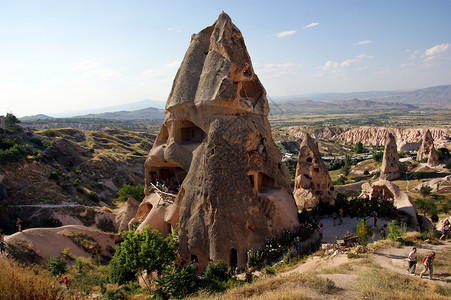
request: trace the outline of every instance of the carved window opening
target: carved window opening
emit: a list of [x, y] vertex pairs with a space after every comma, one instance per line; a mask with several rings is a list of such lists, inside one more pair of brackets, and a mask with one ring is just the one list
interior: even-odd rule
[[237, 265], [237, 261], [238, 263], [237, 258], [238, 260], [237, 255], [237, 250], [233, 248], [230, 250], [230, 254], [229, 265], [232, 267], [236, 267]]
[[308, 174], [304, 174], [304, 175], [307, 179], [312, 180], [312, 179]]
[[275, 179], [263, 173], [258, 173], [258, 188], [259, 192], [267, 192], [270, 190], [277, 189], [279, 188], [274, 180]]
[[193, 125], [191, 126], [181, 128], [181, 139], [182, 143], [191, 142], [202, 142], [206, 135], [202, 129], [198, 127], [191, 123]]
[[309, 157], [305, 160], [310, 163], [314, 160], [310, 157]]
[[187, 174], [187, 172], [182, 168], [178, 166], [171, 167], [152, 167], [149, 173], [149, 177], [151, 181], [159, 190], [163, 192], [167, 192], [171, 194], [177, 194]]
[[166, 143], [168, 139], [169, 135], [167, 127], [164, 125], [162, 125], [160, 133], [157, 138], [156, 144]]
[[316, 172], [319, 172], [319, 168], [314, 168], [315, 173]]
[[196, 261], [194, 262], [198, 262], [198, 259], [196, 255], [195, 254], [191, 254], [191, 258], [190, 256], [191, 260], [190, 258], [191, 262]]
[[172, 225], [169, 223], [167, 223], [167, 228], [168, 234], [172, 234], [173, 230], [172, 232]]

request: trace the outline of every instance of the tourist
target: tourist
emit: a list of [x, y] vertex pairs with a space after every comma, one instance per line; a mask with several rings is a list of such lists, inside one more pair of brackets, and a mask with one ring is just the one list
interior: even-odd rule
[[22, 230], [22, 220], [19, 218], [17, 218], [16, 225], [18, 228], [18, 232], [21, 232]]
[[375, 212], [373, 216], [374, 219], [373, 224], [374, 227], [377, 227], [377, 212]]
[[339, 224], [337, 225], [341, 225], [343, 222], [342, 218], [343, 216], [343, 209], [340, 208], [339, 211], [338, 216]]
[[319, 231], [320, 240], [324, 239], [323, 238], [323, 225], [321, 222], [319, 225], [319, 229], [318, 233]]
[[66, 286], [66, 288], [68, 288], [69, 282], [68, 277], [67, 279], [67, 275], [64, 279], [64, 283]]
[[442, 230], [442, 237], [441, 235], [440, 240], [445, 237], [446, 242], [448, 240], [448, 236], [450, 228], [450, 223], [448, 219], [446, 219], [443, 224], [442, 228], [441, 232]]
[[333, 223], [335, 223], [332, 225], [336, 226], [337, 214], [337, 213], [335, 210], [332, 215], [333, 219]]
[[380, 232], [380, 239], [385, 239], [387, 236], [387, 224], [384, 224]]
[[432, 280], [433, 268], [433, 261], [435, 257], [435, 252], [432, 251], [430, 255], [426, 256], [423, 260], [424, 269], [420, 274], [420, 279], [429, 269], [429, 279]]
[[[415, 275], [416, 266], [417, 262], [417, 256], [416, 251], [417, 251], [416, 247], [413, 247], [411, 252], [409, 253], [408, 258], [408, 265], [407, 272], [409, 272], [412, 274], [410, 275]], [[411, 268], [413, 270], [410, 272]]]
[[296, 240], [294, 246], [294, 254], [298, 254], [296, 253], [301, 249], [301, 245], [300, 238], [298, 237], [296, 237]]

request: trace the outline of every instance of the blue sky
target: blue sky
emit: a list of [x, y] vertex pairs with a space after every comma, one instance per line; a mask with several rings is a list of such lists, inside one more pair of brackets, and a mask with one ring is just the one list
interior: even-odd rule
[[233, 1], [132, 1], [97, 0], [82, 1], [44, 0], [0, 1], [0, 115], [10, 111], [18, 116], [37, 114], [59, 115], [64, 112], [123, 104], [147, 99], [166, 101], [176, 72], [188, 47], [191, 35], [214, 23], [221, 11], [228, 13], [234, 23], [242, 32], [256, 72], [270, 97], [326, 92], [345, 92], [418, 88], [451, 83], [451, 1], [395, 1], [342, 1], [336, 0], [318, 1]]

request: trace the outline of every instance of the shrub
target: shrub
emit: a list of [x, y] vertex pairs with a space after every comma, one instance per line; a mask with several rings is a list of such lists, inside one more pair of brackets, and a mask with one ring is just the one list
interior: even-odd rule
[[62, 225], [61, 221], [50, 216], [40, 218], [36, 225], [36, 227], [43, 227], [47, 228], [58, 227], [62, 226]]
[[131, 155], [140, 156], [144, 155], [143, 154], [137, 151], [133, 151], [132, 153], [131, 151]]
[[280, 244], [277, 238], [273, 237], [274, 238], [269, 238], [265, 237], [265, 243], [263, 252], [267, 263], [271, 262], [278, 258], [282, 255], [283, 249]]
[[117, 201], [122, 202], [126, 202], [129, 195], [139, 202], [141, 202], [144, 198], [144, 187], [143, 185], [139, 185], [135, 186], [131, 184], [125, 184], [117, 193], [117, 197], [118, 195]]
[[50, 259], [47, 264], [47, 270], [49, 270], [55, 276], [59, 274], [65, 274], [67, 269], [67, 265], [63, 258], [59, 256], [58, 256]]
[[361, 219], [356, 228], [356, 233], [358, 237], [359, 244], [363, 246], [366, 246], [368, 243], [368, 238], [372, 236], [372, 232], [371, 230], [366, 223], [365, 219]]
[[373, 155], [373, 160], [378, 163], [382, 163], [383, 156], [383, 152], [378, 151], [380, 152], [375, 152]]
[[95, 202], [98, 202], [99, 200], [99, 199], [96, 192], [90, 191], [88, 195], [89, 199]]
[[207, 265], [206, 269], [204, 273], [204, 277], [206, 280], [215, 281], [226, 281], [230, 279], [231, 278], [229, 273], [228, 272], [228, 267], [226, 263], [220, 261], [218, 262], [213, 262]]
[[419, 180], [423, 178], [423, 173], [421, 172], [416, 172], [417, 173], [414, 173], [413, 177], [415, 178], [413, 179]]
[[77, 179], [74, 180], [73, 184], [74, 186], [78, 186], [81, 182], [81, 180], [77, 178]]
[[55, 131], [54, 131], [50, 129], [47, 129], [43, 131], [43, 135], [44, 135], [48, 137], [55, 137], [56, 135]]
[[68, 247], [64, 249], [64, 251], [63, 249], [61, 253], [63, 257], [69, 260], [73, 260], [75, 259], [73, 255], [70, 253], [70, 249]]
[[249, 250], [247, 253], [247, 264], [248, 268], [261, 268], [264, 264], [264, 256], [263, 252], [259, 251], [255, 251]]
[[156, 283], [156, 288], [154, 293], [157, 298], [164, 299], [168, 299], [172, 297], [177, 298], [183, 298], [190, 294], [195, 292], [197, 288], [196, 282], [195, 269], [192, 267], [185, 268], [176, 268], [170, 269], [165, 271], [163, 275], [158, 276], [155, 281]]
[[433, 223], [437, 223], [439, 220], [439, 218], [437, 214], [435, 212], [432, 216], [431, 214], [431, 220]]
[[48, 177], [48, 179], [53, 180], [54, 180], [58, 179], [59, 175], [60, 174], [56, 171], [52, 171]]
[[390, 233], [389, 233], [387, 237], [391, 239], [396, 241], [400, 239], [406, 231], [406, 224], [404, 223], [401, 224], [401, 227], [396, 225], [395, 222], [395, 220], [391, 221], [393, 222], [388, 223], [388, 228]]
[[333, 182], [335, 186], [336, 185], [345, 185], [347, 181], [347, 177], [343, 176], [340, 176], [338, 179]]

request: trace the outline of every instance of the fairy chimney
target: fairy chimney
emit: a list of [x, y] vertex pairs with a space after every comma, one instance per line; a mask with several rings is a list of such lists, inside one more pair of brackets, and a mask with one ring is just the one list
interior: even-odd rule
[[383, 160], [380, 172], [380, 178], [387, 180], [393, 180], [400, 177], [400, 165], [397, 151], [397, 147], [395, 137], [390, 133], [388, 137], [384, 152]]
[[[138, 230], [148, 224], [166, 234], [178, 225], [179, 253], [186, 261], [196, 259], [203, 269], [211, 259], [224, 261], [233, 266], [245, 266], [247, 250], [263, 248], [265, 236], [279, 236], [284, 229], [294, 229], [298, 224], [296, 204], [290, 191], [290, 177], [288, 169], [281, 161], [282, 157], [272, 138], [268, 118], [269, 107], [265, 90], [255, 73], [241, 33], [227, 14], [222, 13], [213, 25], [192, 36], [191, 42], [175, 78], [166, 106], [164, 123], [145, 162], [145, 196], [139, 218], [142, 222]], [[163, 192], [154, 184], [158, 182], [170, 187], [168, 192]]]
[[313, 139], [306, 133], [304, 138], [300, 146], [295, 181], [294, 196], [296, 203], [299, 208], [310, 208], [315, 206], [320, 202], [334, 204], [334, 198], [335, 194], [334, 187], [326, 167], [322, 159], [318, 149]]
[[427, 164], [431, 166], [437, 166], [439, 163], [439, 154], [435, 148], [434, 149], [434, 145], [431, 145], [429, 151], [428, 159]]
[[428, 158], [429, 152], [434, 143], [434, 140], [431, 133], [429, 129], [424, 134], [422, 143], [418, 151], [417, 157], [417, 161], [420, 161]]

